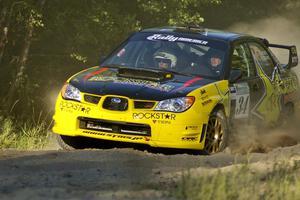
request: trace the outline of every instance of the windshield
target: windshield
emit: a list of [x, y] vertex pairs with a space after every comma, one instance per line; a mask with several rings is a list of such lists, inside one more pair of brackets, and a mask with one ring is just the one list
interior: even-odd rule
[[220, 77], [220, 76], [223, 71], [225, 54], [227, 46], [224, 42], [212, 40], [204, 40], [197, 38], [191, 38], [190, 35], [184, 35], [180, 34], [180, 36], [173, 34], [137, 33], [123, 44], [106, 59], [100, 66], [117, 66], [135, 68], [141, 68], [171, 71], [178, 73], [216, 78]]

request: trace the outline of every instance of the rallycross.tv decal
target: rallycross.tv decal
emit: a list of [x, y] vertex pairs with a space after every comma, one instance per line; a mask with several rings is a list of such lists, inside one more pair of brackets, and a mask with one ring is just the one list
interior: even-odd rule
[[84, 106], [74, 102], [68, 101], [61, 101], [59, 107], [60, 105], [60, 110], [63, 111], [67, 112], [72, 113], [75, 111], [80, 112], [87, 114], [89, 114], [89, 113], [91, 109], [91, 108]]
[[208, 41], [207, 41], [196, 39], [181, 37], [177, 37], [173, 35], [154, 34], [154, 35], [149, 36], [148, 35], [147, 40], [156, 41], [161, 41], [159, 40], [163, 41], [176, 42], [176, 41], [181, 42], [193, 43], [203, 45], [207, 45], [208, 43]]

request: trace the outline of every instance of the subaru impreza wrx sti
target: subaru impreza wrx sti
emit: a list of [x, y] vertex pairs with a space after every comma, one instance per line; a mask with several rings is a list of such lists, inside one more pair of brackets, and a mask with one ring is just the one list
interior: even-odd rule
[[[298, 80], [296, 74], [290, 69], [298, 65], [296, 46], [271, 44], [265, 39], [247, 35], [206, 29], [197, 27], [164, 27], [144, 30], [133, 34], [108, 56], [97, 66], [82, 71], [69, 78], [57, 98], [55, 110], [53, 132], [57, 134], [59, 143], [64, 149], [81, 148], [81, 142], [83, 137], [122, 142], [146, 144], [155, 147], [203, 150], [210, 154], [221, 151], [226, 147], [230, 134], [230, 128], [236, 123], [246, 122], [250, 123], [269, 124], [276, 123], [285, 114], [291, 114], [298, 99]], [[282, 65], [269, 48], [286, 49], [289, 53], [288, 63]]]

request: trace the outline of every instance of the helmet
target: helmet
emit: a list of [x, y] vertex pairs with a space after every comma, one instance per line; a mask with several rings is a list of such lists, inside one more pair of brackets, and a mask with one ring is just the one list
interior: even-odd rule
[[207, 63], [213, 68], [211, 69], [217, 69], [222, 63], [222, 53], [218, 50], [212, 48], [211, 47], [205, 55], [206, 59], [207, 59]]
[[174, 54], [164, 51], [159, 51], [154, 54], [154, 59], [155, 65], [162, 69], [175, 68], [177, 62], [177, 58]]

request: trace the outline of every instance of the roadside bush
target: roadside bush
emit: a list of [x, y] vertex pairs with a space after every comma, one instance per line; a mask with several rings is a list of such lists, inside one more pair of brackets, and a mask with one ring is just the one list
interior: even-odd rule
[[287, 162], [279, 162], [274, 164], [272, 169], [268, 171], [260, 172], [252, 168], [248, 165], [241, 166], [237, 166], [228, 172], [223, 172], [219, 170], [218, 172], [196, 177], [188, 173], [188, 174], [183, 175], [182, 179], [178, 184], [176, 190], [173, 194], [179, 199], [193, 200], [204, 199], [218, 200], [219, 199], [229, 199], [233, 200], [236, 199], [243, 200], [250, 199], [255, 200], [266, 199], [300, 199], [300, 192], [299, 165], [295, 162], [291, 163]]
[[33, 149], [40, 149], [44, 147], [48, 143], [49, 135], [48, 131], [49, 127], [47, 127], [46, 122], [42, 120], [35, 121], [33, 120], [29, 120], [25, 122], [21, 122], [8, 117], [5, 118], [0, 116], [0, 149], [5, 149], [9, 148], [14, 149], [20, 149], [24, 150]]

